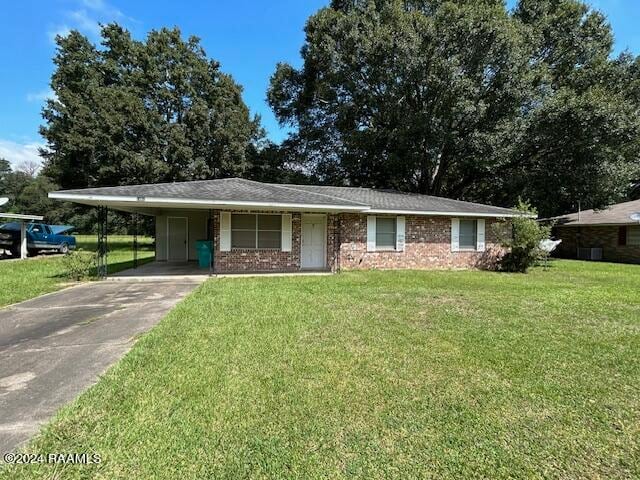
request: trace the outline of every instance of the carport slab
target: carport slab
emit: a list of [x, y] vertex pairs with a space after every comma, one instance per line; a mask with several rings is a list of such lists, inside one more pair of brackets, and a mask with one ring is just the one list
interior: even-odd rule
[[15, 450], [35, 433], [56, 411], [98, 380], [100, 375], [130, 349], [139, 335], [149, 330], [181, 299], [197, 287], [202, 281], [176, 281], [160, 283], [152, 282], [95, 282], [67, 289], [14, 305], [0, 310], [0, 454]]

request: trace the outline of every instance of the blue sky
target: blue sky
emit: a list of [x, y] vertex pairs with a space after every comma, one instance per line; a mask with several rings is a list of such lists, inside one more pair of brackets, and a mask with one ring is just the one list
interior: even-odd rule
[[[195, 1], [157, 0], [4, 0], [0, 18], [0, 155], [17, 164], [25, 160], [37, 160], [37, 147], [43, 143], [37, 132], [41, 122], [40, 111], [43, 100], [50, 93], [49, 80], [53, 67], [51, 59], [54, 53], [53, 36], [77, 28], [94, 41], [98, 39], [98, 22], [118, 21], [141, 39], [149, 30], [165, 26], [179, 26], [185, 35], [199, 35], [209, 56], [220, 61], [224, 71], [231, 74], [244, 88], [244, 99], [253, 112], [261, 115], [269, 136], [275, 141], [281, 141], [287, 133], [278, 126], [265, 100], [268, 81], [278, 60], [300, 65], [299, 53], [303, 40], [303, 28], [307, 18], [329, 0], [199, 0]], [[627, 49], [640, 54], [640, 3], [636, 0], [597, 0], [590, 3], [607, 15], [613, 27], [616, 38], [616, 51]]]

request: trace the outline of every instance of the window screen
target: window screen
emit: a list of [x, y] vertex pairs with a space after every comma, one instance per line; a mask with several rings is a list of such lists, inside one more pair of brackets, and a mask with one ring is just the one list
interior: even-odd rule
[[626, 244], [632, 246], [639, 246], [640, 244], [640, 226], [629, 226], [627, 229], [627, 240]]
[[396, 219], [389, 217], [376, 217], [376, 248], [387, 249], [396, 249]]
[[282, 222], [281, 215], [258, 215], [258, 235], [257, 240], [258, 244], [258, 248], [264, 248], [281, 249], [281, 228]]
[[471, 249], [475, 250], [477, 246], [477, 220], [460, 219], [459, 245], [461, 249]]
[[231, 242], [232, 248], [256, 248], [256, 215], [252, 214], [231, 214]]
[[232, 248], [250, 249], [260, 248], [281, 249], [281, 215], [241, 214], [231, 214], [231, 244]]

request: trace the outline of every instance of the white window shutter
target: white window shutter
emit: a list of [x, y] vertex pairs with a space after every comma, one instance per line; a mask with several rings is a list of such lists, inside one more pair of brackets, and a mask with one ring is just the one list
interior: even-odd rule
[[485, 220], [483, 219], [478, 219], [477, 222], [477, 250], [480, 251], [485, 251]]
[[456, 218], [451, 218], [451, 251], [456, 252], [460, 250], [459, 243], [460, 225], [460, 221]]
[[281, 250], [284, 252], [290, 252], [292, 248], [292, 214], [282, 214], [281, 233]]
[[396, 251], [405, 251], [405, 216], [398, 216], [396, 220]]
[[367, 216], [367, 251], [376, 251], [376, 216]]
[[221, 212], [220, 217], [220, 251], [230, 251], [231, 247], [231, 212]]

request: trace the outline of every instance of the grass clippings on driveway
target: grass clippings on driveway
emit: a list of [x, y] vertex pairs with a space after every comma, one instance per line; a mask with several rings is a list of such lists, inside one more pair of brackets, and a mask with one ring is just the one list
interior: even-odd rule
[[2, 478], [237, 478], [637, 478], [640, 474], [640, 267], [563, 261], [547, 272], [537, 269], [527, 276], [470, 271], [420, 272], [354, 272], [328, 277], [212, 279], [180, 304], [93, 388], [64, 410], [27, 449], [32, 452], [98, 452], [104, 461], [98, 465], [38, 465], [10, 467], [0, 474]]

